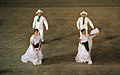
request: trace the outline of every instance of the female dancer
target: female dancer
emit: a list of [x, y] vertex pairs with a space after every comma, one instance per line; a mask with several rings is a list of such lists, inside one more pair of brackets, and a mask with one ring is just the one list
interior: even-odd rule
[[25, 63], [28, 63], [26, 62], [31, 61], [34, 65], [38, 65], [42, 63], [43, 56], [41, 51], [40, 40], [41, 42], [40, 37], [40, 35], [38, 33], [38, 29], [36, 29], [35, 28], [34, 33], [31, 37], [30, 40], [30, 44], [25, 54], [21, 56], [21, 61]]
[[78, 62], [83, 63], [88, 62], [88, 64], [92, 64], [92, 61], [90, 55], [91, 50], [92, 46], [92, 38], [96, 36], [99, 32], [100, 31], [96, 28], [97, 29], [92, 30], [89, 36], [88, 34], [87, 36], [86, 31], [87, 30], [83, 29], [81, 30], [82, 36], [81, 35], [78, 48], [78, 52], [75, 59], [77, 63]]

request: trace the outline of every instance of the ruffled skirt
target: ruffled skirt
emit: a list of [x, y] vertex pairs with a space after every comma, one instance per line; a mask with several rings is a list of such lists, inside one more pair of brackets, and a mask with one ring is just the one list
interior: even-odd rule
[[[26, 62], [31, 61], [34, 65], [38, 65], [42, 63], [43, 55], [40, 49], [39, 51], [38, 48], [33, 48], [32, 45], [30, 45], [27, 50], [25, 54], [21, 56], [21, 61], [25, 63], [28, 63]], [[37, 52], [37, 50], [38, 50], [38, 51]]]

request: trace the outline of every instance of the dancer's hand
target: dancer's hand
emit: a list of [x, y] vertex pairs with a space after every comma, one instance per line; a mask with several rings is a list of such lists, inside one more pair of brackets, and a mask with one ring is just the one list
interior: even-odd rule
[[46, 30], [46, 33], [48, 33], [48, 30]]
[[48, 32], [48, 30], [45, 31]]

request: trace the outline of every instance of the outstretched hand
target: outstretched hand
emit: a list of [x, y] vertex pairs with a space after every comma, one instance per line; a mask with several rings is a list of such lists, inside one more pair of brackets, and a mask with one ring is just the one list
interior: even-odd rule
[[48, 32], [48, 30], [45, 31]]
[[46, 30], [46, 33], [48, 33], [48, 30]]
[[80, 29], [77, 30], [80, 32]]

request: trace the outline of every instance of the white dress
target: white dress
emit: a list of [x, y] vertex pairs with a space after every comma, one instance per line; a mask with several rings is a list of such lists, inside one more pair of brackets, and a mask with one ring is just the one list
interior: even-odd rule
[[[41, 47], [39, 51], [38, 48], [33, 48], [33, 47], [30, 43], [30, 45], [27, 50], [25, 54], [21, 56], [21, 61], [25, 63], [28, 63], [26, 62], [31, 61], [34, 65], [38, 65], [42, 63], [43, 55], [41, 51]], [[32, 41], [35, 46], [37, 43], [40, 43], [40, 36], [38, 34], [35, 38], [34, 35], [32, 35], [30, 39], [30, 41]], [[37, 52], [37, 50], [38, 50], [38, 51]]]
[[[88, 64], [92, 64], [92, 63], [91, 59], [90, 54], [92, 47], [92, 38], [96, 36], [96, 35], [92, 36], [88, 36], [89, 50], [90, 48], [89, 53], [84, 46], [85, 45], [83, 45], [79, 43], [78, 48], [78, 52], [75, 59], [77, 63], [78, 62], [83, 63], [84, 62], [88, 62]], [[98, 32], [100, 31], [96, 28], [97, 29], [92, 30], [90, 34], [100, 33]]]

